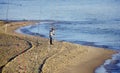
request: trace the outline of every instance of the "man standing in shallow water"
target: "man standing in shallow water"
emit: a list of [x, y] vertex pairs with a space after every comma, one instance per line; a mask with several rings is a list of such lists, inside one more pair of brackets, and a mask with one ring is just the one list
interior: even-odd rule
[[54, 33], [55, 29], [52, 27], [49, 32], [50, 44], [51, 45], [53, 45], [53, 37], [55, 34]]

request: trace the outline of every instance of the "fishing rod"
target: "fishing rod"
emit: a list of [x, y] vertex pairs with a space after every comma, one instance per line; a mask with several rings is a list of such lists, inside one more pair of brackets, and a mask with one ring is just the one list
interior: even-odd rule
[[6, 20], [5, 29], [5, 33], [7, 33], [8, 22], [8, 18], [9, 14], [8, 16], [9, 8], [9, 0], [7, 0], [8, 2], [6, 10]]

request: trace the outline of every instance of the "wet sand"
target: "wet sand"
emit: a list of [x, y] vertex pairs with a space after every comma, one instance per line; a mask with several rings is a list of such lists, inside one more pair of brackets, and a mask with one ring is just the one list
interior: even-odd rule
[[[21, 27], [24, 26], [34, 24], [37, 22], [29, 21], [26, 21], [22, 22], [11, 22], [8, 24], [8, 28], [6, 33], [4, 33], [5, 26], [4, 25], [0, 25], [3, 27], [0, 27], [1, 32], [7, 35], [13, 35], [11, 36], [20, 38], [29, 43], [24, 45], [29, 46], [31, 47], [24, 52], [20, 53], [10, 61], [6, 64], [5, 65], [2, 70], [2, 73], [94, 73], [94, 70], [99, 66], [104, 63], [105, 60], [112, 57], [110, 56], [116, 52], [114, 51], [101, 48], [92, 47], [90, 46], [86, 46], [70, 43], [66, 42], [62, 42], [54, 41], [54, 45], [49, 45], [49, 40], [45, 38], [32, 36], [28, 35], [26, 35], [20, 34], [15, 32], [16, 29]], [[12, 46], [12, 47], [18, 49], [16, 47]], [[18, 42], [21, 43], [21, 42], [22, 41]]]

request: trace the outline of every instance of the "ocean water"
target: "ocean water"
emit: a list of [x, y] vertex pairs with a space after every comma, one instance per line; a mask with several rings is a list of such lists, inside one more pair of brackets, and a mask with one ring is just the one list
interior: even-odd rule
[[[92, 20], [90, 19], [108, 20], [113, 19], [119, 20], [120, 18], [120, 0], [0, 0], [0, 19], [4, 19], [17, 20], [49, 20], [55, 20], [72, 21], [79, 21], [88, 19]], [[8, 13], [7, 11], [8, 8]]]

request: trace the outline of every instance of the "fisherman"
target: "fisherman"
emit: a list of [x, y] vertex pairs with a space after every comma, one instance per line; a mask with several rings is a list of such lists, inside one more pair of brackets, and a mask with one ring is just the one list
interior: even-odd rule
[[53, 37], [55, 34], [54, 35], [55, 29], [52, 27], [49, 32], [50, 44], [51, 45], [53, 45], [53, 41], [52, 43], [53, 40]]

